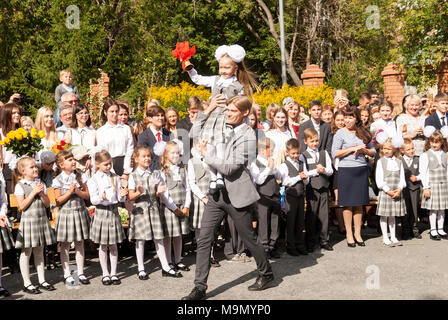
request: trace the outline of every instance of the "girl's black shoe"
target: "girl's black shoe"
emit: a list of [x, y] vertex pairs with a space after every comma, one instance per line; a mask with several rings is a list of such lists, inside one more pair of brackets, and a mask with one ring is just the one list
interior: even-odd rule
[[190, 268], [184, 264], [182, 263], [177, 263], [175, 266], [176, 269], [179, 270], [186, 271], [190, 271]]
[[39, 287], [44, 289], [48, 291], [53, 291], [57, 289], [52, 285], [50, 284], [46, 281], [45, 281], [41, 283], [40, 282]]
[[29, 288], [34, 286], [31, 284], [28, 286], [23, 288], [23, 291], [30, 294], [39, 294], [42, 292], [37, 288], [33, 288], [31, 289]]
[[169, 271], [166, 271], [162, 269], [162, 275], [163, 277], [167, 277], [180, 278], [184, 276], [179, 272], [178, 272], [171, 268]]
[[351, 243], [347, 242], [347, 246], [351, 248], [355, 248], [356, 247], [356, 243]]

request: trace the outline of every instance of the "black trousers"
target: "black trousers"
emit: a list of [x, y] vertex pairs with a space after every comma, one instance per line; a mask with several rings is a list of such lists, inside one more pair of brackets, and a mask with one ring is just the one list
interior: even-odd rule
[[287, 249], [299, 249], [306, 250], [305, 239], [305, 223], [304, 200], [304, 196], [296, 197], [286, 194], [285, 197], [286, 209], [287, 215], [286, 230], [287, 234], [286, 235]]
[[256, 261], [258, 273], [262, 276], [268, 276], [272, 275], [272, 270], [262, 245], [257, 241], [257, 237], [255, 231], [252, 227], [252, 218], [250, 206], [242, 208], [234, 208], [230, 202], [226, 189], [219, 190], [218, 196], [213, 197], [209, 196], [209, 201], [207, 205], [202, 219], [200, 236], [197, 242], [196, 269], [194, 284], [201, 289], [207, 289], [207, 281], [210, 269], [210, 257], [212, 245], [215, 238], [216, 228], [227, 215], [231, 216], [239, 235], [247, 248], [249, 249]]
[[236, 228], [235, 224], [229, 215], [225, 218], [224, 229], [225, 244], [224, 247], [224, 253], [226, 257], [232, 257], [234, 253], [240, 254], [244, 252], [246, 248], [242, 239], [238, 234], [237, 228]]
[[406, 215], [402, 217], [401, 222], [402, 220], [402, 236], [407, 237], [413, 237], [415, 232], [418, 231], [416, 224], [418, 215], [418, 206], [420, 195], [420, 189], [415, 190], [411, 190], [407, 188], [403, 188], [403, 196], [405, 201], [406, 209]]
[[318, 190], [308, 187], [306, 195], [307, 203], [307, 210], [305, 218], [306, 228], [306, 242], [308, 248], [313, 248], [319, 240], [321, 245], [328, 243], [329, 239], [328, 232], [328, 224], [329, 202], [329, 193], [327, 188], [322, 188]]
[[265, 250], [269, 250], [274, 249], [277, 240], [279, 236], [279, 217], [281, 209], [280, 204], [281, 199], [280, 195], [274, 195], [270, 197], [260, 194], [261, 199], [257, 202], [258, 220], [258, 236], [260, 241], [265, 249]]

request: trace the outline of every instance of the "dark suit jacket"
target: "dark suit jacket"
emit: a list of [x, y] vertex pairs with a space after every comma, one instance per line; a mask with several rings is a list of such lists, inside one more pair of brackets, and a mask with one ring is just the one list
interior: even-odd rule
[[[151, 160], [150, 169], [153, 170], [158, 170], [161, 168], [160, 161], [159, 157], [152, 152], [153, 148], [157, 141], [157, 139], [152, 132], [150, 128], [149, 128], [144, 131], [138, 136], [138, 141], [137, 146], [145, 146], [151, 149]], [[171, 138], [170, 132], [163, 128], [162, 129], [162, 141], [168, 142], [168, 141], [172, 140]]]
[[[442, 125], [438, 116], [437, 112], [434, 112], [433, 114], [425, 119], [425, 127], [428, 126], [432, 126], [439, 130], [442, 128]], [[446, 124], [448, 124], [448, 118], [446, 118], [445, 119]], [[446, 117], [446, 115], [444, 116]]]
[[[333, 137], [331, 133], [331, 128], [329, 124], [321, 120], [320, 119], [319, 132], [320, 130], [319, 143], [319, 150], [326, 150], [331, 155], [331, 151], [332, 141]], [[300, 153], [303, 153], [307, 147], [304, 142], [303, 137], [303, 133], [305, 129], [310, 128], [314, 128], [314, 126], [311, 119], [310, 119], [299, 126], [299, 137], [298, 139], [300, 143]]]
[[183, 119], [177, 122], [176, 127], [177, 129], [181, 128], [185, 130], [190, 131], [193, 124], [190, 120], [190, 117], [188, 116]]

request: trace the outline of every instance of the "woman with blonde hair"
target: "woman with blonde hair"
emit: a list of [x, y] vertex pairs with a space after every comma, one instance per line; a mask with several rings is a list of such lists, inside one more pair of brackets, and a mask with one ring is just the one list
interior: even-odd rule
[[54, 118], [54, 114], [51, 108], [44, 106], [37, 111], [35, 122], [35, 127], [37, 131], [42, 130], [45, 134], [45, 138], [41, 139], [41, 143], [44, 147], [43, 151], [47, 150], [51, 150], [53, 146], [59, 141], [56, 131]]
[[263, 126], [265, 130], [269, 130], [272, 124], [272, 123], [275, 113], [282, 109], [278, 104], [272, 103], [270, 104], [269, 104], [266, 110], [266, 121], [262, 123]]

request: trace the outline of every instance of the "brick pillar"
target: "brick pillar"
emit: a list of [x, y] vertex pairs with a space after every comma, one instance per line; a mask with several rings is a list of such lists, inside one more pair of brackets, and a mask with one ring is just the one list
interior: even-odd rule
[[405, 94], [405, 86], [404, 79], [406, 71], [399, 66], [393, 63], [389, 63], [383, 70], [380, 74], [383, 76], [384, 90], [384, 98], [392, 102], [394, 106], [394, 114], [399, 114], [402, 110], [402, 105], [401, 107], [402, 100]]
[[107, 74], [100, 70], [100, 78], [95, 81], [96, 83], [90, 82], [90, 90], [87, 105], [90, 110], [91, 119], [95, 128], [99, 128], [101, 125], [101, 112], [103, 104], [109, 95], [109, 78]]
[[107, 74], [102, 71], [100, 71], [100, 78], [96, 80], [99, 83], [94, 83], [90, 84], [90, 94], [93, 98], [93, 96], [101, 94], [100, 100], [101, 99], [106, 99], [109, 95], [109, 78]]
[[437, 72], [437, 80], [438, 92], [441, 93], [448, 93], [448, 58], [446, 58], [441, 64], [438, 69]]
[[308, 87], [315, 86], [319, 86], [323, 85], [324, 82], [325, 74], [322, 69], [320, 69], [318, 65], [309, 65], [307, 69], [302, 72], [301, 77], [303, 80], [303, 86]]

